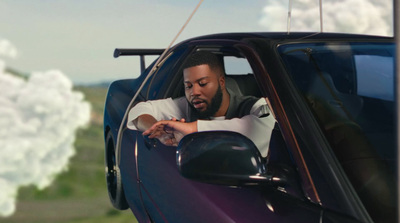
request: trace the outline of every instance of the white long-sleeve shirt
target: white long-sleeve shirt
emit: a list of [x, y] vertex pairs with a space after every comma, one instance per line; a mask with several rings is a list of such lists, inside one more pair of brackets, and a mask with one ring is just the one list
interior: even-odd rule
[[[244, 116], [241, 118], [225, 119], [225, 117], [216, 117], [211, 120], [197, 120], [197, 127], [198, 131], [210, 131], [221, 130], [238, 132], [252, 140], [259, 150], [262, 156], [265, 157], [268, 155], [268, 149], [272, 131], [276, 122], [268, 107], [265, 98], [260, 98], [252, 107], [249, 115]], [[137, 130], [135, 123], [136, 119], [141, 115], [148, 114], [152, 116], [157, 120], [171, 120], [172, 118], [189, 120], [189, 106], [190, 106], [185, 97], [182, 97], [174, 99], [171, 98], [141, 102], [136, 105], [129, 111], [127, 127], [133, 130]]]

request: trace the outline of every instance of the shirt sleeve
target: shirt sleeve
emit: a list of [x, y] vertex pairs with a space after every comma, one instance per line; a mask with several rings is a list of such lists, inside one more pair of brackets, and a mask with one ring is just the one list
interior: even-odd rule
[[137, 130], [136, 124], [136, 120], [140, 115], [147, 114], [153, 116], [157, 121], [164, 120], [169, 120], [173, 118], [179, 119], [184, 118], [184, 110], [187, 105], [186, 98], [182, 97], [174, 99], [171, 98], [141, 102], [137, 104], [129, 111], [128, 118], [127, 127], [133, 130]]
[[221, 130], [238, 132], [252, 140], [259, 150], [262, 156], [265, 157], [268, 155], [268, 152], [271, 135], [276, 121], [269, 109], [264, 98], [260, 98], [253, 106], [251, 110], [250, 115], [247, 115], [241, 118], [237, 118], [222, 120], [198, 120], [197, 125], [199, 131], [210, 131]]

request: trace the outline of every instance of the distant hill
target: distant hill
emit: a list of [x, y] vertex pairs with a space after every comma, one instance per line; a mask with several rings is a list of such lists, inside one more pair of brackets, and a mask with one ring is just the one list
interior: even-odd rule
[[6, 67], [5, 70], [6, 73], [10, 73], [11, 74], [22, 78], [27, 79], [29, 75], [28, 73], [22, 72], [16, 69], [8, 67]]
[[[86, 83], [82, 84], [78, 83], [73, 85], [80, 87], [85, 87], [89, 88], [93, 87], [98, 88], [96, 87], [104, 88], [108, 88], [108, 87], [113, 81], [114, 80], [107, 81], [107, 80], [105, 81], [96, 82], [90, 83]], [[26, 72], [23, 72], [17, 69], [9, 67], [5, 67], [5, 72], [24, 79], [28, 79], [28, 78], [30, 74]]]
[[102, 81], [100, 82], [88, 83], [82, 84], [78, 84], [74, 85], [80, 87], [96, 87], [94, 88], [99, 87], [108, 88], [112, 81]]

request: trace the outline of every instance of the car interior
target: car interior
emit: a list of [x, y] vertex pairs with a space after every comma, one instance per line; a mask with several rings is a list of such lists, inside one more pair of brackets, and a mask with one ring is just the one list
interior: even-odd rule
[[[225, 82], [228, 89], [237, 95], [248, 96], [263, 97], [255, 78], [246, 58], [237, 52], [233, 54], [231, 51], [227, 52], [221, 52], [220, 49], [212, 49], [224, 62], [225, 72]], [[286, 170], [294, 174], [296, 172], [293, 159], [288, 152], [286, 144], [279, 129], [278, 125], [276, 125], [272, 133], [269, 148], [269, 155], [264, 160], [269, 167], [284, 166]], [[303, 198], [304, 195], [301, 192], [301, 186], [298, 184], [296, 176], [294, 179], [291, 179], [292, 183], [285, 186], [286, 187], [281, 189], [294, 196]], [[183, 84], [182, 85], [183, 79], [182, 71], [180, 71], [175, 85], [171, 89], [173, 98], [185, 96]], [[235, 65], [240, 64], [247, 67], [244, 70], [240, 68], [236, 72]], [[234, 61], [224, 60], [224, 57], [230, 57], [231, 60], [233, 55], [235, 58]], [[247, 66], [243, 64], [243, 62], [247, 63]], [[237, 59], [242, 60], [239, 63]]]
[[[238, 95], [247, 96], [253, 95], [251, 96], [261, 97], [262, 95], [260, 91], [254, 76], [253, 72], [250, 70], [244, 70], [247, 72], [239, 73], [234, 73], [234, 74], [226, 72], [228, 70], [236, 69], [235, 68], [236, 65], [231, 63], [227, 64], [224, 59], [224, 57], [234, 57], [243, 61], [247, 61], [240, 53], [236, 52], [233, 55], [232, 52], [225, 52], [220, 49], [216, 48], [212, 50], [216, 55], [220, 57], [224, 65], [225, 69], [225, 75], [227, 88], [231, 91]], [[176, 84], [172, 89], [170, 94], [172, 98], [180, 97], [185, 95], [184, 92], [184, 88], [182, 82], [183, 82], [182, 75], [182, 69], [177, 76], [179, 80], [175, 82]], [[208, 47], [207, 50], [211, 50]], [[231, 66], [233, 67], [226, 67]]]

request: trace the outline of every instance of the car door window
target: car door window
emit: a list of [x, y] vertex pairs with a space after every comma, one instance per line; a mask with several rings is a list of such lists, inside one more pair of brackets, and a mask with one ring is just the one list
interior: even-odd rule
[[175, 75], [177, 75], [174, 71], [174, 69], [179, 62], [181, 56], [184, 51], [183, 49], [176, 49], [167, 54], [166, 58], [162, 60], [157, 71], [154, 73], [152, 78], [151, 79], [150, 86], [148, 89], [147, 95], [149, 100], [160, 98], [160, 95], [164, 95], [162, 94], [171, 86], [167, 84], [164, 83], [170, 83], [173, 79]]
[[[200, 47], [195, 49], [191, 51], [193, 52], [203, 50], [207, 50], [213, 52], [220, 57], [223, 62], [226, 78], [226, 83], [227, 87], [235, 93], [239, 95], [250, 95], [258, 97], [261, 97], [261, 93], [254, 76], [254, 72], [252, 70], [248, 60], [241, 55], [237, 49], [233, 48], [222, 48]], [[179, 71], [175, 71], [174, 74], [176, 78], [171, 79], [171, 85], [170, 90], [166, 92], [164, 98], [169, 97], [175, 98], [177, 97], [184, 96], [183, 79], [183, 71], [181, 67]], [[185, 63], [181, 60], [181, 64]], [[156, 78], [160, 80], [163, 78]]]
[[307, 104], [314, 114], [326, 138], [347, 176], [374, 220], [379, 221], [394, 214], [395, 203], [392, 194], [395, 190], [394, 176], [396, 164], [395, 127], [395, 110], [393, 81], [394, 77], [393, 67], [394, 45], [387, 43], [316, 43], [281, 46], [280, 51], [288, 72], [296, 86], [306, 100]]
[[244, 58], [240, 58], [232, 56], [226, 56], [222, 59], [224, 60], [224, 65], [226, 74], [236, 75], [245, 74], [249, 74], [253, 73], [248, 61]]

